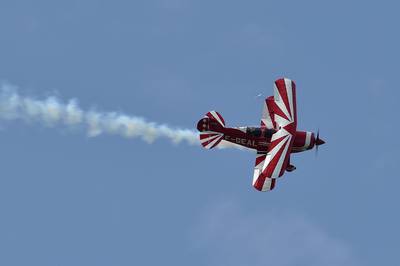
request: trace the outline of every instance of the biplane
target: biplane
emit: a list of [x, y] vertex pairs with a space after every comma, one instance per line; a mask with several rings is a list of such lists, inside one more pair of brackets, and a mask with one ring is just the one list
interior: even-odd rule
[[226, 127], [223, 117], [217, 111], [210, 111], [197, 123], [197, 128], [200, 132], [200, 141], [203, 147], [207, 149], [211, 149], [217, 146], [222, 142], [229, 142], [257, 151], [253, 179], [253, 187], [260, 191], [269, 191], [274, 189], [277, 179], [283, 175], [285, 171], [292, 172], [297, 168], [291, 164], [290, 159], [292, 153], [297, 153], [313, 149], [326, 142], [319, 137], [319, 132], [315, 135], [312, 131], [297, 131], [296, 85], [291, 79], [282, 78], [275, 81], [274, 86], [274, 95], [266, 98], [264, 104], [260, 126], [254, 127], [249, 126], [245, 127]]

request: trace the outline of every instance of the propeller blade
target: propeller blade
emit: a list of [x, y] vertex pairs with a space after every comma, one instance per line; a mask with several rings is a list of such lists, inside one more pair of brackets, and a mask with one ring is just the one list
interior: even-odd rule
[[319, 133], [319, 128], [317, 131], [317, 136], [315, 142], [316, 152], [316, 156], [318, 155], [318, 151], [319, 147], [318, 146], [325, 144], [325, 141], [321, 139], [320, 140]]

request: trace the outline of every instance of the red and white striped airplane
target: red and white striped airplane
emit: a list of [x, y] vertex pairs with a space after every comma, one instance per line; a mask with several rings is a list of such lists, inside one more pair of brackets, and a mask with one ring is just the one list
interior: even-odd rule
[[208, 149], [214, 148], [223, 141], [234, 143], [245, 147], [257, 151], [253, 180], [253, 186], [260, 191], [268, 191], [273, 189], [276, 183], [276, 179], [282, 176], [285, 171], [292, 172], [297, 168], [290, 164], [290, 154], [310, 150], [326, 142], [319, 138], [319, 133], [315, 136], [313, 132], [297, 131], [296, 88], [296, 84], [291, 80], [286, 78], [282, 78], [275, 81], [274, 86], [274, 95], [265, 99], [265, 102], [260, 127], [237, 127], [229, 128], [225, 126], [225, 122], [222, 116], [216, 111], [210, 111], [197, 123], [197, 128], [200, 132], [200, 139], [202, 146]]

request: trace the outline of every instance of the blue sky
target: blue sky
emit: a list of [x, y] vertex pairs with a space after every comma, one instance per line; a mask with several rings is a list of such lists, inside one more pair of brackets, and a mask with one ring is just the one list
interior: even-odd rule
[[318, 127], [327, 144], [321, 147], [318, 158], [311, 152], [294, 155], [292, 161], [297, 167], [296, 171], [285, 175], [272, 193], [259, 193], [251, 187], [254, 161], [254, 153], [230, 149], [209, 151], [185, 144], [175, 145], [164, 139], [149, 144], [139, 139], [128, 139], [113, 135], [102, 135], [90, 139], [85, 131], [29, 121], [1, 121], [0, 177], [0, 265], [270, 265], [398, 265], [399, 234], [397, 152], [399, 146], [396, 133], [399, 129], [397, 116], [399, 42], [397, 4], [393, 1], [333, 1], [201, 1], [167, 0], [132, 1], [4, 1], [0, 2], [0, 79], [19, 87], [19, 93], [39, 99], [54, 95], [65, 101], [75, 97], [83, 109], [124, 112], [156, 122], [189, 129], [209, 110], [220, 111], [228, 125], [258, 125], [263, 101], [254, 97], [260, 93], [271, 95], [273, 81], [283, 75], [297, 82], [299, 129], [315, 131]]

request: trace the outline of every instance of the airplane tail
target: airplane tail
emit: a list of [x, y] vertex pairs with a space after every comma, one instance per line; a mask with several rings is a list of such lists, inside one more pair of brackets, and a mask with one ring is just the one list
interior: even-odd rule
[[197, 128], [200, 132], [200, 141], [203, 147], [207, 149], [211, 149], [217, 146], [223, 139], [224, 135], [223, 130], [225, 127], [225, 122], [222, 116], [218, 112], [214, 111], [209, 111], [205, 116], [205, 117], [200, 120], [197, 125]]

